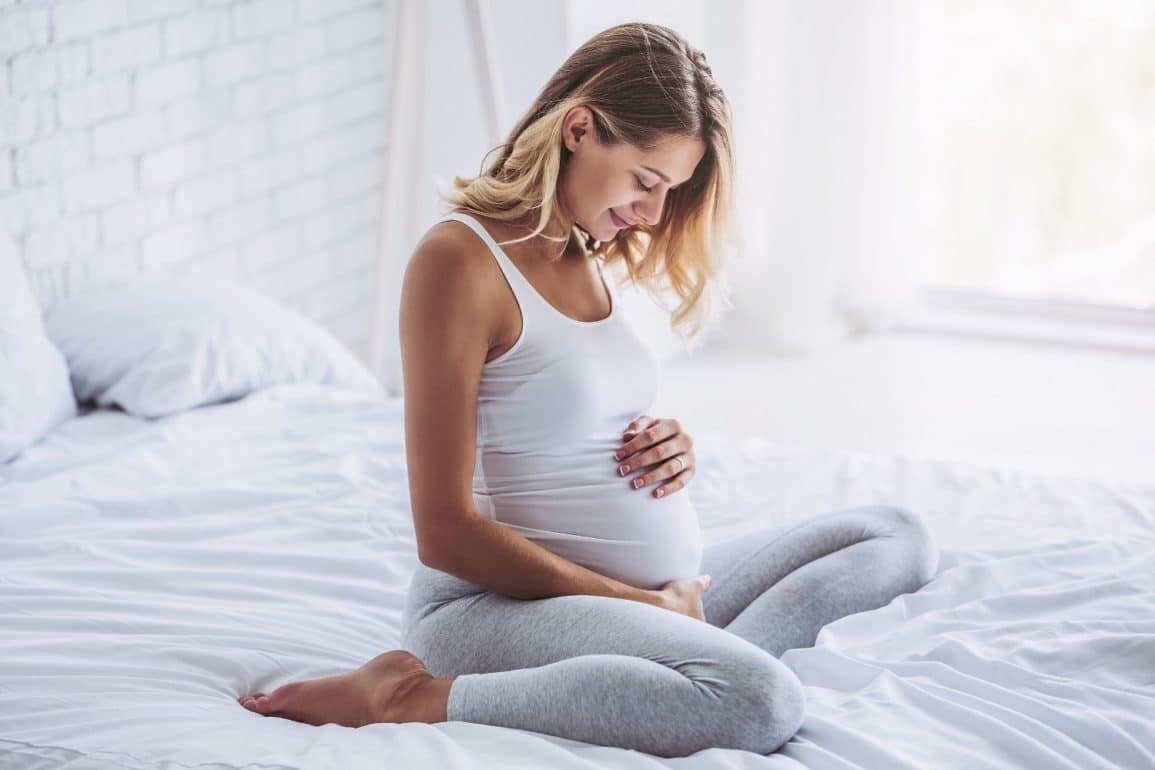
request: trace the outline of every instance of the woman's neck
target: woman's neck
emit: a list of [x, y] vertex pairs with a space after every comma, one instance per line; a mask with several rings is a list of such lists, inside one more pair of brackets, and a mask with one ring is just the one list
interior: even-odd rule
[[[517, 245], [525, 247], [527, 252], [537, 254], [550, 261], [566, 258], [584, 258], [587, 254], [580, 239], [574, 231], [573, 222], [566, 215], [560, 214], [563, 230], [559, 230], [557, 223], [549, 223], [544, 231], [533, 238]], [[536, 209], [515, 220], [506, 220], [505, 224], [513, 231], [513, 238], [525, 237], [537, 227], [537, 218]], [[553, 225], [552, 231], [549, 224]]]

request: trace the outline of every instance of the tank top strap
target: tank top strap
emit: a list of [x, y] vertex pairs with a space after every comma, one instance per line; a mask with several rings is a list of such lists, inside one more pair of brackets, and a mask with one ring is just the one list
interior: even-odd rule
[[472, 215], [462, 212], [450, 212], [437, 221], [455, 220], [468, 226], [484, 241], [497, 262], [521, 307], [524, 321], [525, 310], [527, 302], [531, 302], [539, 296], [521, 272], [512, 262], [504, 251], [481, 223]]

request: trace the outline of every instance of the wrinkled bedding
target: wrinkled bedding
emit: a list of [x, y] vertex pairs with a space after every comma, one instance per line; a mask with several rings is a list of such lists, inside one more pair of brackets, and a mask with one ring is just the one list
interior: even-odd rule
[[401, 604], [417, 557], [408, 500], [400, 399], [379, 400], [323, 386], [274, 387], [238, 401], [149, 421], [102, 409], [69, 420], [0, 473], [0, 768], [369, 768], [578, 767], [787, 768], [1155, 768], [1155, 487], [1038, 476], [904, 458], [795, 450], [765, 441], [695, 433], [698, 474], [689, 487], [708, 543], [778, 523], [784, 526], [845, 507], [881, 502], [903, 505], [925, 516], [943, 552], [938, 574], [923, 590], [825, 627], [813, 648], [790, 650], [781, 657], [807, 687], [808, 719], [792, 741], [770, 757], [718, 748], [675, 760], [518, 730], [463, 723], [315, 727], [247, 712], [235, 700], [240, 693], [348, 670], [398, 644]]

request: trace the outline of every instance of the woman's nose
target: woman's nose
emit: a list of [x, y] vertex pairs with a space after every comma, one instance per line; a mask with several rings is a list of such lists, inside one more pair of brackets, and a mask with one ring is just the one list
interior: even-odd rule
[[650, 200], [644, 200], [635, 206], [635, 212], [636, 218], [640, 219], [648, 225], [652, 225], [659, 220], [664, 201], [664, 197], [656, 201]]

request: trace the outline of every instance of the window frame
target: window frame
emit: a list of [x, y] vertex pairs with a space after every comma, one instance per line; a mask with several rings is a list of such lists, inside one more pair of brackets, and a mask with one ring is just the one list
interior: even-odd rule
[[1155, 310], [1044, 298], [1030, 298], [924, 284], [918, 290], [915, 302], [895, 326], [902, 330], [1107, 349], [1130, 353], [1155, 354]]

